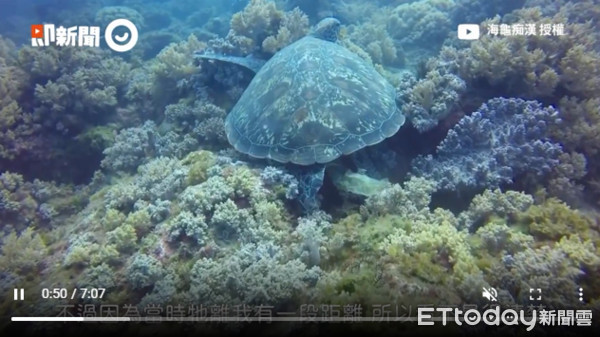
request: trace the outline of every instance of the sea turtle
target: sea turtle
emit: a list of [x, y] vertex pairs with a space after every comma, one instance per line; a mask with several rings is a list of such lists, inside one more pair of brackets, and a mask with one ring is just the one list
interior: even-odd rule
[[281, 163], [293, 164], [300, 182], [300, 201], [307, 212], [317, 208], [316, 195], [323, 182], [325, 164], [343, 155], [347, 155], [367, 146], [373, 145], [395, 134], [404, 123], [406, 119], [396, 105], [394, 88], [376, 71], [372, 65], [337, 43], [340, 23], [336, 18], [326, 18], [319, 22], [311, 34], [302, 38], [279, 51], [266, 62], [250, 58], [228, 56], [206, 53], [196, 54], [198, 58], [226, 61], [241, 65], [256, 72], [252, 80], [226, 118], [225, 129], [228, 140], [236, 150], [254, 157], [271, 159]]

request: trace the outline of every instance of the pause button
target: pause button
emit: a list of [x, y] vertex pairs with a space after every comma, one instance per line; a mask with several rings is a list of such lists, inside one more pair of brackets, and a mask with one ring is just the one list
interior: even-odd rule
[[19, 300], [24, 300], [24, 290], [23, 288], [17, 289], [19, 288], [14, 288], [14, 293], [13, 293], [15, 302], [16, 301]]

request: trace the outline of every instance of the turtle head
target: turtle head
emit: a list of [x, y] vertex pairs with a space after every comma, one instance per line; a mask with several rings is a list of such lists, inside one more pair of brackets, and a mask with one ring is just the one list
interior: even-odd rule
[[328, 41], [333, 42], [337, 42], [341, 24], [338, 19], [331, 17], [323, 19], [316, 25], [314, 29], [313, 36]]

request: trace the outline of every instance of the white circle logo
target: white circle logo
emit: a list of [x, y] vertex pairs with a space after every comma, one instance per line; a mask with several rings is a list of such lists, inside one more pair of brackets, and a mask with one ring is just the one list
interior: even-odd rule
[[[130, 21], [126, 19], [116, 19], [109, 23], [105, 31], [105, 40], [108, 46], [113, 50], [117, 52], [125, 52], [130, 50], [136, 45], [138, 38], [138, 31], [136, 26]], [[121, 35], [122, 36], [117, 35], [113, 37], [113, 31], [117, 28], [123, 26], [128, 29], [130, 33], [126, 32]], [[128, 38], [129, 42], [123, 44]]]

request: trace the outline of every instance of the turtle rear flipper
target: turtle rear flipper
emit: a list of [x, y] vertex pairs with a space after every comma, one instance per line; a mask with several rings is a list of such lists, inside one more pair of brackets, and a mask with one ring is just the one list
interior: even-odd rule
[[255, 73], [259, 71], [266, 62], [265, 60], [259, 59], [252, 56], [243, 57], [235, 56], [231, 56], [219, 54], [208, 51], [203, 51], [194, 53], [194, 58], [197, 59], [213, 60], [230, 63], [236, 64], [248, 69]]

